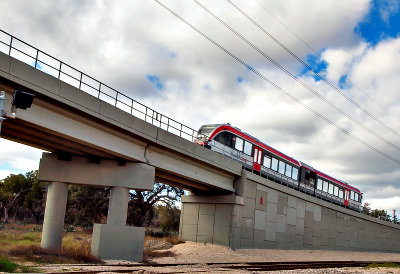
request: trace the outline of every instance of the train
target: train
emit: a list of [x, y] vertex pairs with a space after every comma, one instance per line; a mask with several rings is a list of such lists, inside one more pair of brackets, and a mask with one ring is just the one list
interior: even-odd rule
[[352, 186], [341, 180], [336, 179], [316, 169], [281, 152], [262, 142], [258, 139], [232, 126], [229, 124], [208, 124], [200, 127], [196, 136], [195, 143], [222, 154], [240, 162], [244, 168], [268, 179], [287, 186], [316, 197], [353, 210], [358, 211], [362, 211], [362, 199], [363, 195], [360, 190]]

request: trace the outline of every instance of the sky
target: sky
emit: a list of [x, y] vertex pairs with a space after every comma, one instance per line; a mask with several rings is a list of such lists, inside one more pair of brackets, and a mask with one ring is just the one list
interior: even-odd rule
[[[400, 16], [398, 0], [327, 0], [323, 1], [295, 0], [274, 1], [270, 0], [238, 0], [233, 2], [259, 25], [308, 65], [298, 61], [244, 16], [227, 1], [198, 0], [208, 9], [259, 49], [264, 56], [245, 43], [193, 1], [159, 0], [164, 4], [275, 84], [303, 103], [297, 103], [258, 76], [176, 18], [154, 1], [4, 1], [0, 2], [0, 28], [27, 42], [161, 113], [196, 129], [207, 123], [229, 123], [254, 136], [271, 146], [332, 176], [359, 188], [364, 194], [364, 202], [370, 203], [372, 207], [400, 213], [400, 165], [368, 148], [309, 111], [305, 105], [322, 115], [347, 132], [395, 159], [400, 160], [400, 61]], [[0, 179], [11, 173], [23, 173], [38, 168], [41, 151], [0, 138]], [[267, 59], [266, 55], [304, 83], [306, 87], [289, 76]], [[309, 91], [317, 91], [331, 106]], [[328, 81], [331, 86], [315, 75], [313, 70]]]

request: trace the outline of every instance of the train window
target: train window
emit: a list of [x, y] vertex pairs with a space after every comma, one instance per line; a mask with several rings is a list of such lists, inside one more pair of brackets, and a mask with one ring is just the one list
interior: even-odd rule
[[230, 147], [232, 142], [232, 135], [228, 132], [223, 132], [219, 133], [215, 138], [215, 141], [219, 142]]
[[272, 158], [271, 166], [271, 170], [272, 169], [276, 171], [278, 171], [278, 160], [276, 158]]
[[358, 193], [354, 193], [354, 197], [355, 196], [354, 200], [358, 202], [359, 201], [359, 197]]
[[354, 192], [352, 191], [350, 191], [350, 199], [353, 200], [354, 200]]
[[343, 190], [341, 189], [339, 189], [339, 198], [343, 198]]
[[337, 186], [334, 186], [334, 194], [335, 196], [339, 196], [338, 190], [339, 190]]
[[292, 179], [297, 180], [298, 180], [298, 168], [294, 167], [293, 166], [292, 175]]
[[328, 190], [329, 194], [332, 194], [332, 196], [334, 192], [333, 187], [333, 186], [330, 182], [329, 184], [329, 189]]
[[285, 174], [285, 163], [281, 161], [279, 161], [279, 171], [278, 172], [282, 174]]
[[285, 175], [288, 177], [291, 177], [292, 170], [292, 166], [288, 165], [286, 165]]
[[235, 148], [236, 149], [240, 151], [243, 151], [243, 141], [244, 143], [243, 139], [242, 139], [238, 137], [236, 137]]
[[244, 153], [248, 155], [251, 155], [252, 149], [252, 144], [249, 142], [245, 141], [244, 144]]
[[269, 156], [265, 155], [264, 157], [263, 166], [264, 166], [268, 168], [272, 167], [271, 166], [271, 158]]
[[317, 189], [319, 190], [323, 190], [323, 181], [320, 179], [318, 179], [317, 182]]
[[328, 182], [324, 181], [323, 182], [323, 190], [324, 192], [328, 192], [328, 184], [329, 186]]

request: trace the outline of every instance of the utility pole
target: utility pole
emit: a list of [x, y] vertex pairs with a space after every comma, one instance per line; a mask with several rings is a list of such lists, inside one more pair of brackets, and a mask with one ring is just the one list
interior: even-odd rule
[[393, 221], [396, 225], [397, 221], [396, 216], [396, 211], [394, 208], [393, 213]]

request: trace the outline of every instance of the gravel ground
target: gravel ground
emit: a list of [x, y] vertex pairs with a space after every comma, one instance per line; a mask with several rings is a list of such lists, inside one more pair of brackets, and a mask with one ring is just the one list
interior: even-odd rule
[[[251, 262], [261, 262], [274, 261], [278, 262], [291, 261], [308, 261], [312, 260], [319, 261], [377, 261], [400, 262], [400, 254], [394, 253], [382, 253], [331, 251], [305, 250], [277, 250], [245, 249], [232, 250], [227, 247], [216, 245], [187, 242], [167, 249], [167, 244], [160, 243], [159, 247], [164, 250], [172, 251], [175, 255], [171, 257], [154, 257], [149, 259], [149, 263], [159, 264], [174, 263], [193, 263], [196, 265], [188, 266], [172, 266], [168, 267], [146, 266], [140, 266], [135, 263], [113, 260], [108, 260], [106, 264], [130, 264], [130, 267], [109, 266], [61, 265], [52, 265], [41, 267], [42, 271], [47, 272], [84, 271], [104, 271], [104, 274], [111, 270], [130, 270], [134, 273], [192, 273], [196, 272], [219, 273], [258, 273], [244, 270], [232, 270], [213, 265], [208, 265], [205, 263], [211, 263], [222, 262], [226, 263]], [[313, 269], [282, 271], [268, 272], [271, 273], [393, 273], [400, 274], [400, 268], [374, 268], [370, 269], [360, 268], [331, 268], [329, 269]]]
[[362, 252], [329, 251], [311, 250], [284, 250], [262, 249], [241, 249], [233, 250], [227, 247], [223, 246], [190, 242], [185, 243], [173, 246], [170, 250], [177, 255], [174, 257], [169, 257], [153, 258], [152, 261], [158, 263], [185, 263], [189, 262], [194, 263], [234, 262], [254, 262], [277, 261], [308, 261], [312, 260], [319, 261], [339, 261], [343, 260], [354, 261], [383, 261], [400, 262], [400, 254], [396, 253]]

